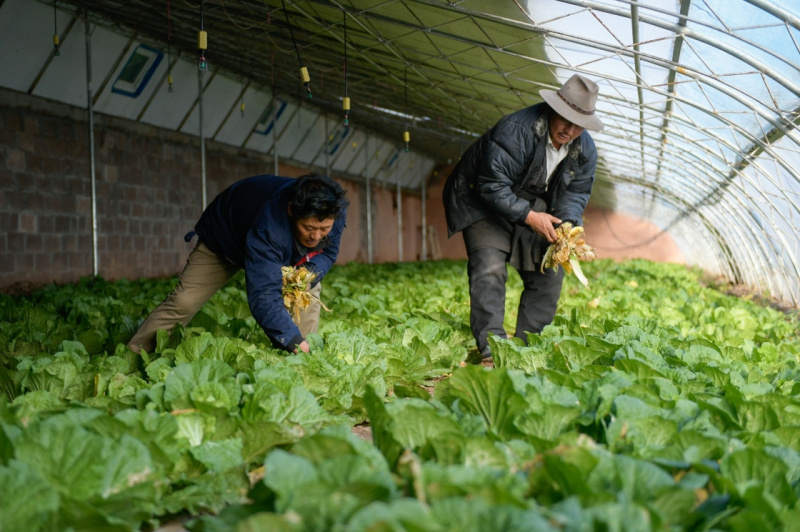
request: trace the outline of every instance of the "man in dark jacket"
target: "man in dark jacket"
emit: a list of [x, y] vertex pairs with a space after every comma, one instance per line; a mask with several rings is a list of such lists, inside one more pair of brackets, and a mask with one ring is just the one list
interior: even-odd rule
[[519, 272], [524, 284], [520, 301], [515, 336], [525, 340], [527, 332], [540, 332], [554, 317], [563, 279], [563, 270], [540, 273], [539, 266], [548, 243], [555, 241], [555, 227], [566, 220], [579, 226], [591, 192], [597, 159], [594, 142], [586, 129], [600, 131], [603, 125], [594, 113], [598, 89], [595, 83], [576, 73], [558, 91], [544, 90], [540, 92], [544, 102], [506, 116], [467, 149], [446, 182], [443, 196], [449, 235], [462, 231], [467, 252], [471, 305], [470, 324], [480, 352], [485, 359], [491, 356], [488, 340], [489, 335], [507, 336], [503, 327], [505, 302], [506, 264], [511, 263]]
[[152, 350], [157, 329], [171, 329], [176, 323], [187, 324], [207, 300], [241, 268], [245, 270], [247, 293], [250, 310], [273, 344], [288, 351], [309, 351], [305, 336], [316, 329], [319, 317], [319, 303], [313, 304], [294, 323], [283, 303], [281, 266], [303, 266], [316, 273], [312, 294], [318, 296], [321, 288], [319, 283], [336, 260], [345, 223], [347, 202], [344, 189], [328, 177], [309, 175], [297, 179], [268, 175], [261, 175], [238, 181], [219, 194], [204, 211], [195, 227], [199, 242], [189, 257], [175, 289], [148, 317], [128, 344], [133, 351]]

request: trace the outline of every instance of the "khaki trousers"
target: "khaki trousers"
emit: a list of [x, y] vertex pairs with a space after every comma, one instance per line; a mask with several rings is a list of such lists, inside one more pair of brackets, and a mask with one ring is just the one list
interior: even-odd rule
[[[171, 330], [176, 324], [187, 325], [208, 299], [222, 287], [240, 268], [223, 260], [200, 241], [190, 254], [176, 287], [156, 309], [155, 308], [128, 343], [128, 347], [136, 353], [143, 349], [151, 353], [155, 347], [156, 331], [160, 329]], [[297, 323], [303, 337], [318, 329], [320, 310], [320, 304], [314, 300], [311, 305], [301, 314]], [[310, 292], [318, 298], [321, 292], [320, 282]]]

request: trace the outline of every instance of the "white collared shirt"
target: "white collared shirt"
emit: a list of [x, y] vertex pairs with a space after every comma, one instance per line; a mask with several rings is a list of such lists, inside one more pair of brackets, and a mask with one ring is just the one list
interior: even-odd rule
[[553, 143], [549, 131], [547, 135], [546, 156], [546, 182], [548, 183], [553, 173], [561, 161], [567, 156], [571, 142], [570, 143], [562, 144], [561, 148], [557, 149]]

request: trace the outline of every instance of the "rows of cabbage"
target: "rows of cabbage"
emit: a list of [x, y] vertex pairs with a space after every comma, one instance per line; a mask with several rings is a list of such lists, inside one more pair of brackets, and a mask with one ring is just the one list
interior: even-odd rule
[[[143, 317], [170, 291], [173, 281], [106, 282], [98, 279], [42, 290], [28, 297], [0, 298], [2, 365], [0, 369], [0, 523], [3, 529], [103, 528], [124, 530], [156, 525], [177, 515], [204, 515], [185, 524], [195, 530], [265, 529], [310, 530], [460, 530], [705, 529], [782, 528], [800, 521], [800, 396], [797, 321], [777, 312], [703, 288], [692, 270], [637, 261], [619, 265], [599, 260], [585, 269], [592, 282], [588, 290], [568, 278], [555, 322], [526, 346], [517, 341], [493, 341], [496, 369], [460, 365], [472, 350], [465, 266], [462, 262], [336, 267], [324, 283], [323, 300], [334, 310], [325, 314], [310, 355], [290, 356], [272, 348], [249, 312], [240, 278], [215, 296], [187, 327], [159, 336], [155, 352], [137, 356], [123, 347]], [[512, 271], [507, 308], [507, 328], [512, 329], [520, 283]], [[372, 428], [373, 444], [352, 435], [351, 426], [366, 423]]]

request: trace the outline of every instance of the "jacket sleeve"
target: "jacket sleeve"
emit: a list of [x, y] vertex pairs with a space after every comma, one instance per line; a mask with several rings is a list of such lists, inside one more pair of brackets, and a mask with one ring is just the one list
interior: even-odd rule
[[534, 150], [534, 137], [531, 128], [513, 120], [501, 120], [487, 135], [483, 156], [479, 164], [477, 179], [478, 195], [496, 213], [514, 223], [523, 221], [530, 210], [529, 202], [517, 196], [512, 188], [516, 178], [524, 173]]
[[303, 339], [302, 335], [283, 304], [281, 267], [283, 263], [281, 251], [264, 231], [254, 227], [248, 233], [246, 240], [245, 275], [248, 301], [251, 312], [266, 334], [276, 346], [292, 352]]
[[589, 200], [593, 184], [598, 156], [593, 142], [590, 137], [582, 148], [587, 159], [576, 168], [574, 175], [569, 183], [560, 194], [558, 202], [554, 207], [553, 214], [564, 221], [569, 221], [576, 225], [582, 225], [582, 217]]
[[315, 285], [322, 280], [336, 260], [339, 252], [341, 237], [346, 224], [346, 212], [342, 212], [342, 214], [337, 218], [331, 231], [328, 235], [328, 242], [323, 252], [310, 259], [307, 264], [309, 269], [317, 274], [312, 285]]

